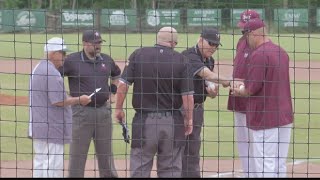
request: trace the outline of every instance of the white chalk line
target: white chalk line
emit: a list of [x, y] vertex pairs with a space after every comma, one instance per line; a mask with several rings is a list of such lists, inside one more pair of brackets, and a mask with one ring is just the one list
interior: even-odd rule
[[[232, 172], [217, 173], [217, 174], [207, 176], [207, 177], [211, 177], [215, 178], [220, 177], [243, 177], [239, 175], [234, 174], [237, 173], [243, 173], [241, 169], [238, 169]], [[287, 165], [298, 165], [303, 164], [307, 162], [315, 162], [320, 161], [320, 159], [305, 159], [303, 160], [295, 160], [291, 162], [287, 163]]]

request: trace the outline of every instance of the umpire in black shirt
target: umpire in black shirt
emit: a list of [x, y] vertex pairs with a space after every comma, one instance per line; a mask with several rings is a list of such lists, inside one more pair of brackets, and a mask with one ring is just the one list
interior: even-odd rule
[[187, 136], [186, 141], [182, 164], [182, 177], [196, 177], [200, 178], [200, 167], [199, 163], [200, 159], [201, 136], [200, 136], [203, 123], [204, 119], [204, 111], [203, 104], [207, 96], [214, 98], [218, 92], [218, 84], [215, 84], [215, 89], [208, 87], [208, 84], [214, 82], [207, 82], [204, 79], [206, 73], [208, 77], [216, 77], [215, 81], [221, 83], [225, 86], [228, 86], [229, 84], [228, 78], [218, 75], [213, 71], [214, 67], [214, 59], [211, 57], [218, 48], [220, 44], [220, 35], [218, 31], [214, 28], [204, 28], [200, 36], [198, 42], [195, 46], [184, 51], [181, 53], [188, 58], [191, 65], [191, 70], [194, 77], [194, 102], [193, 127], [193, 132]]
[[[150, 177], [153, 163], [153, 158], [157, 153], [157, 171], [158, 177], [181, 177], [182, 156], [185, 136], [192, 132], [193, 94], [193, 81], [188, 73], [188, 66], [185, 57], [181, 54], [173, 50], [177, 43], [177, 33], [175, 29], [171, 27], [165, 27], [160, 29], [157, 35], [157, 44], [153, 47], [146, 47], [138, 49], [131, 54], [128, 66], [126, 66], [120, 79], [117, 95], [116, 110], [115, 116], [118, 121], [125, 121], [125, 115], [123, 109], [123, 105], [129, 85], [133, 84], [133, 96], [132, 103], [133, 107], [136, 112], [132, 124], [132, 138], [130, 162], [130, 167], [131, 177]], [[179, 109], [183, 106], [185, 116], [183, 117]]]
[[101, 45], [103, 41], [99, 32], [92, 30], [85, 30], [82, 37], [83, 43], [83, 50], [69, 55], [66, 59], [64, 65], [60, 70], [63, 76], [68, 76], [70, 92], [71, 96], [76, 97], [80, 94], [84, 94], [89, 95], [94, 92], [96, 88], [102, 88], [99, 92], [92, 96], [92, 101], [86, 106], [72, 106], [73, 114], [72, 141], [70, 148], [69, 177], [84, 177], [84, 173], [88, 150], [92, 139], [94, 140], [95, 150], [98, 162], [100, 177], [117, 177], [117, 173], [115, 169], [112, 148], [112, 125], [111, 112], [109, 79], [112, 78], [112, 84], [117, 84], [118, 79], [121, 75], [121, 71], [112, 58], [105, 54], [101, 53]]

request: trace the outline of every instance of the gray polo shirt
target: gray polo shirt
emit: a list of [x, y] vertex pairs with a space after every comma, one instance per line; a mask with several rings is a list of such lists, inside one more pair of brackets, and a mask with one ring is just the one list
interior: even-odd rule
[[71, 142], [72, 122], [72, 113], [71, 106], [61, 107], [54, 106], [53, 104], [66, 100], [67, 96], [64, 85], [63, 80], [59, 72], [51, 62], [47, 60], [42, 60], [34, 69], [31, 75], [30, 82], [30, 112], [29, 133], [29, 137], [36, 139], [45, 141], [49, 143], [53, 143], [64, 144]]

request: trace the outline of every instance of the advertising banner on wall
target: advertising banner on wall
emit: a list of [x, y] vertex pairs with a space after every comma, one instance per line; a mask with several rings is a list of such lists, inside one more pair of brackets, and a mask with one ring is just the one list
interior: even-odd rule
[[307, 27], [308, 25], [308, 9], [275, 9], [274, 12], [274, 24], [275, 26], [284, 27]]
[[221, 22], [221, 10], [219, 9], [188, 9], [187, 12], [187, 22], [188, 26], [220, 26]]
[[18, 10], [12, 9], [14, 10], [2, 10], [0, 11], [1, 13], [0, 17], [1, 25], [0, 30], [4, 32], [23, 31], [44, 31], [46, 26], [45, 17], [46, 19], [46, 14], [45, 10]]
[[93, 27], [94, 25], [94, 17], [95, 15], [93, 10], [67, 10], [63, 9], [61, 13], [61, 20], [62, 26], [67, 27], [73, 26], [78, 27]]
[[180, 10], [176, 9], [160, 9], [152, 10], [148, 9], [150, 10], [146, 10], [146, 16], [147, 25], [150, 26], [154, 27], [157, 26], [178, 26], [180, 23]]
[[101, 14], [100, 22], [103, 27], [113, 27], [126, 26], [130, 28], [134, 28], [136, 27], [136, 23], [137, 17], [136, 10], [124, 9], [102, 9]]

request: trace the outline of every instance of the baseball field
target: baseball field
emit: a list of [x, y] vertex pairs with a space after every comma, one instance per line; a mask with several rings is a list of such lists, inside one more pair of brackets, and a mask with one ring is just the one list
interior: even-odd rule
[[[31, 177], [32, 161], [32, 141], [27, 138], [27, 133], [29, 116], [28, 103], [29, 75], [32, 69], [39, 59], [43, 57], [43, 43], [48, 39], [55, 36], [63, 37], [73, 52], [81, 50], [81, 34], [47, 34], [0, 34], [0, 45], [1, 49], [0, 58], [0, 150], [0, 165], [1, 169], [0, 177], [20, 177], [24, 176]], [[288, 158], [288, 177], [319, 177], [320, 159], [319, 151], [320, 147], [320, 112], [319, 108], [320, 102], [320, 34], [282, 34], [280, 35], [271, 35], [272, 40], [283, 47], [288, 52], [291, 61], [290, 66], [291, 89], [295, 118]], [[219, 96], [214, 99], [208, 99], [205, 104], [205, 121], [202, 133], [201, 165], [204, 177], [236, 177], [240, 166], [237, 156], [233, 113], [226, 110], [228, 90], [220, 87]], [[102, 52], [109, 54], [116, 60], [119, 66], [123, 68], [125, 62], [133, 50], [142, 46], [150, 46], [154, 44], [156, 39], [156, 34], [103, 34], [102, 37], [107, 41], [103, 44]], [[239, 35], [222, 34], [222, 46], [214, 56], [216, 60], [216, 71], [222, 74], [228, 75], [232, 73], [232, 60], [235, 55], [235, 48]], [[119, 124], [114, 124], [113, 133], [114, 142], [113, 146], [118, 172], [121, 177], [128, 177], [130, 147], [123, 142]], [[179, 34], [178, 51], [182, 51], [187, 47], [193, 46], [197, 40], [199, 34]], [[86, 176], [91, 177], [98, 177], [98, 168], [94, 161], [94, 149], [92, 144], [90, 150]], [[133, 113], [131, 102], [131, 94], [129, 93], [125, 106], [127, 107], [127, 120], [130, 128]], [[66, 146], [66, 161], [68, 158], [69, 146]]]

